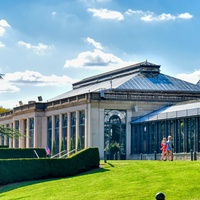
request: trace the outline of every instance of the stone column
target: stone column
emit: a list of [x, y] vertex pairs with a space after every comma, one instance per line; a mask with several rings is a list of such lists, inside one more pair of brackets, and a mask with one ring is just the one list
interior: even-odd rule
[[33, 133], [34, 137], [33, 146], [35, 149], [37, 146], [37, 137], [38, 139], [37, 130], [38, 125], [37, 122], [37, 117], [34, 117], [34, 135]]
[[29, 136], [30, 130], [30, 120], [31, 119], [27, 118], [27, 125], [26, 138], [26, 147], [29, 148], [30, 146], [30, 140], [29, 138], [30, 134]]
[[35, 116], [34, 119], [34, 147], [43, 147], [42, 144], [42, 116]]
[[128, 109], [126, 119], [127, 119], [126, 122], [126, 159], [129, 159], [128, 156], [129, 155], [131, 154], [131, 123], [130, 123], [132, 115], [132, 111], [129, 111]]
[[46, 147], [47, 145], [47, 130], [48, 132], [47, 123], [47, 117], [44, 117], [43, 115], [42, 119], [41, 130], [41, 135], [42, 145], [41, 143], [42, 147]]
[[88, 144], [87, 142], [88, 138], [88, 110], [86, 107], [85, 112], [85, 128], [84, 141], [84, 147], [87, 148], [88, 147], [87, 143]]
[[63, 151], [61, 150], [62, 142], [62, 129], [63, 123], [62, 118], [62, 114], [59, 114], [59, 143], [60, 141], [59, 148], [59, 152]]
[[88, 106], [87, 110], [86, 114], [87, 112], [86, 117], [86, 122], [85, 122], [87, 127], [86, 138], [85, 142], [86, 140], [86, 147], [85, 145], [86, 148], [90, 147], [92, 142], [91, 131], [91, 122], [92, 124], [91, 119], [91, 106], [89, 103]]
[[[15, 148], [15, 138], [13, 138], [13, 148]], [[13, 120], [13, 127], [15, 130], [15, 120]]]
[[99, 145], [99, 150], [101, 158], [105, 157], [104, 156], [104, 110], [105, 109], [101, 108], [99, 110], [99, 134], [98, 138], [99, 142], [98, 147]]
[[[13, 139], [11, 138], [9, 138], [9, 147], [12, 148], [13, 148]], [[12, 125], [14, 124], [10, 123], [9, 126], [10, 128], [14, 127]]]
[[53, 142], [55, 139], [55, 117], [56, 116], [52, 115], [52, 145], [51, 143], [52, 148], [51, 148], [53, 151]]

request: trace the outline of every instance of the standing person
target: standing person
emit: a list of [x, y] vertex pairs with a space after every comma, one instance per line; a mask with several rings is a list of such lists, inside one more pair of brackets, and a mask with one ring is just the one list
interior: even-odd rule
[[168, 160], [173, 161], [173, 147], [172, 140], [171, 136], [168, 136], [167, 147], [168, 156]]
[[51, 152], [48, 146], [45, 147], [46, 155], [49, 159], [51, 155]]
[[168, 158], [167, 145], [166, 137], [165, 139], [164, 137], [161, 143], [161, 151], [162, 149], [161, 160], [162, 160], [166, 161]]

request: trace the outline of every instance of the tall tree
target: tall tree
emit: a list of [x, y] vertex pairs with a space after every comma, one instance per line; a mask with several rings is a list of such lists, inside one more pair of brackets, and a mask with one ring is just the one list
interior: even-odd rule
[[[2, 124], [0, 127], [0, 136], [5, 135], [10, 138], [19, 138], [21, 136], [25, 136], [21, 134], [20, 133], [18, 130], [12, 128], [6, 127], [5, 128]], [[0, 113], [2, 113], [10, 111], [10, 109], [2, 108], [4, 107], [0, 106]], [[5, 74], [0, 74], [0, 79], [3, 79], [3, 75]]]
[[4, 113], [10, 111], [12, 109], [3, 108], [1, 105], [0, 108], [0, 113]]

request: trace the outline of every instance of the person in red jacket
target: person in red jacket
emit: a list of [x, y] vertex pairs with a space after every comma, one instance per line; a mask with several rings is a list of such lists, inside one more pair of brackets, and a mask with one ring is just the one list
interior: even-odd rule
[[161, 148], [162, 152], [161, 156], [161, 160], [165, 160], [165, 162], [168, 158], [167, 146], [167, 142], [166, 138], [163, 138], [162, 142], [161, 143]]

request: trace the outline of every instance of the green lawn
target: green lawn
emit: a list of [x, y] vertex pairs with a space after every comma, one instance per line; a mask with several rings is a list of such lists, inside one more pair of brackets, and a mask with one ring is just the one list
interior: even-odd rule
[[64, 199], [77, 200], [117, 200], [121, 199], [130, 200], [150, 200], [155, 199], [155, 194], [162, 191], [165, 195], [167, 200], [200, 200], [200, 161], [153, 161], [108, 161], [103, 167], [85, 174], [82, 174], [78, 176], [60, 179], [43, 180], [39, 181], [18, 183], [5, 186], [0, 188], [0, 200], [41, 200], [45, 199], [52, 200], [60, 200]]

